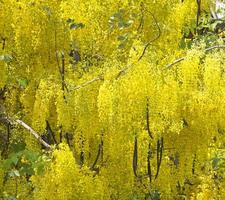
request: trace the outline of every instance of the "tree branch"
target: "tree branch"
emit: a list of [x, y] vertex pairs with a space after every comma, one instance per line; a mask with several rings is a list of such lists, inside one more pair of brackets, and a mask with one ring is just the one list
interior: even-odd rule
[[158, 39], [161, 35], [161, 30], [159, 24], [157, 20], [153, 14], [154, 13], [152, 13], [149, 11], [148, 11], [151, 15], [153, 19], [158, 30], [158, 33], [156, 37], [150, 41], [148, 41], [144, 48], [142, 53], [138, 60], [139, 61], [142, 59], [145, 54], [145, 53], [147, 49], [150, 45], [152, 43]]
[[78, 90], [91, 84], [94, 82], [101, 80], [103, 80], [103, 77], [101, 76], [97, 76], [99, 77], [96, 77], [93, 79], [82, 84], [78, 86], [73, 87], [69, 90], [72, 91]]
[[37, 139], [39, 143], [46, 147], [47, 149], [52, 150], [52, 147], [42, 139], [40, 135], [33, 130], [32, 128], [22, 121], [18, 119], [14, 121], [16, 122], [16, 123], [22, 126], [26, 129]]
[[[211, 50], [218, 49], [224, 49], [225, 47], [225, 45], [216, 45], [205, 49], [205, 52], [207, 52]], [[166, 68], [170, 68], [174, 65], [186, 59], [186, 57], [181, 57], [183, 58], [180, 58], [176, 60], [170, 64], [166, 65]]]
[[24, 122], [23, 121], [18, 119], [16, 120], [14, 120], [8, 117], [2, 117], [4, 118], [0, 118], [9, 124], [7, 125], [11, 125], [18, 124], [22, 126], [30, 132], [37, 140], [37, 141], [45, 147], [46, 147], [46, 149], [52, 150], [52, 147], [42, 139], [40, 135], [37, 133], [29, 126]]

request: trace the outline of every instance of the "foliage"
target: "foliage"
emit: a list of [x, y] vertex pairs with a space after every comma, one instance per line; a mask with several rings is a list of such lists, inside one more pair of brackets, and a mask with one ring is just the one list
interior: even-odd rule
[[[223, 20], [213, 21], [210, 16], [210, 0], [202, 1], [196, 24], [196, 14], [199, 7], [195, 0], [183, 0], [138, 1], [129, 0], [92, 0], [88, 1], [70, 0], [45, 1], [40, 0], [1, 0], [0, 5], [0, 45], [0, 140], [1, 144], [0, 197], [4, 199], [60, 200], [65, 199], [122, 199], [225, 199], [224, 180], [224, 168], [225, 96], [225, 65]], [[23, 120], [39, 134], [43, 140], [53, 146], [50, 151], [42, 151], [45, 147], [40, 145], [28, 131], [17, 124], [10, 124], [3, 116]], [[173, 63], [178, 57], [183, 59]], [[213, 46], [217, 48], [207, 49]]]

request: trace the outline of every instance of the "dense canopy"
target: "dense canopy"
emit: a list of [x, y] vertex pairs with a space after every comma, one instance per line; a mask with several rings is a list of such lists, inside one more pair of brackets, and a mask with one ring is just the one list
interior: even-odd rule
[[225, 57], [223, 9], [216, 7], [214, 2], [207, 0], [103, 0], [57, 0], [53, 1], [41, 0], [0, 0], [0, 174], [0, 199], [15, 200], [131, 200], [188, 199], [192, 200], [225, 199], [225, 176]]

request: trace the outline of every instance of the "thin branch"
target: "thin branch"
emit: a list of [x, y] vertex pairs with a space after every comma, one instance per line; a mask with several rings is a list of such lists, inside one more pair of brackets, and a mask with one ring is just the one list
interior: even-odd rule
[[205, 48], [205, 52], [207, 52], [214, 49], [221, 49], [225, 48], [225, 45], [218, 45], [210, 47], [206, 49]]
[[119, 71], [119, 72], [116, 77], [116, 80], [121, 76], [125, 74], [125, 73], [133, 64], [133, 63], [129, 65], [128, 65]]
[[72, 91], [78, 90], [91, 84], [94, 82], [101, 80], [103, 80], [103, 77], [101, 76], [97, 76], [99, 77], [96, 77], [93, 79], [82, 84], [78, 86], [73, 87], [69, 90]]
[[151, 15], [154, 21], [156, 26], [157, 26], [158, 31], [158, 35], [152, 40], [148, 42], [145, 46], [141, 55], [138, 60], [139, 61], [142, 59], [145, 54], [147, 49], [150, 45], [152, 43], [158, 39], [161, 35], [161, 30], [157, 20], [153, 14], [154, 13], [152, 13], [149, 11], [148, 11]]
[[[217, 46], [213, 46], [205, 49], [205, 52], [207, 52], [214, 49], [224, 49], [225, 47], [225, 45], [215, 45]], [[166, 68], [170, 68], [174, 65], [186, 59], [186, 57], [181, 57], [183, 58], [180, 58], [176, 60], [170, 64], [166, 65]]]
[[180, 58], [176, 60], [172, 63], [167, 65], [166, 68], [170, 68], [174, 65], [186, 59], [184, 58], [186, 57], [181, 57], [183, 58]]
[[196, 23], [196, 30], [197, 32], [197, 28], [199, 25], [199, 20], [201, 13], [201, 0], [196, 0], [197, 4], [197, 10]]
[[[52, 150], [52, 147], [42, 139], [40, 135], [33, 130], [32, 128], [22, 121], [18, 119], [14, 121], [16, 123], [22, 126], [26, 129], [37, 139], [39, 143], [46, 147], [47, 149]], [[10, 119], [9, 121], [11, 121]]]
[[139, 56], [138, 61], [140, 61], [143, 57], [145, 54], [147, 49], [150, 45], [150, 42], [148, 42], [145, 46], [140, 57]]
[[55, 50], [55, 54], [58, 68], [61, 78], [62, 82], [62, 87], [64, 100], [65, 98], [64, 90], [66, 89], [68, 92], [67, 84], [66, 86], [65, 79], [65, 61], [64, 52], [61, 53], [62, 63], [62, 67], [61, 69], [60, 64], [58, 56], [59, 56], [58, 53], [59, 55], [57, 44], [57, 36], [56, 23], [54, 23], [55, 28], [54, 35]]
[[142, 1], [140, 7], [141, 5], [141, 18], [140, 23], [137, 29], [137, 33], [138, 32], [142, 31], [144, 22], [144, 11], [143, 13], [144, 9], [144, 5]]

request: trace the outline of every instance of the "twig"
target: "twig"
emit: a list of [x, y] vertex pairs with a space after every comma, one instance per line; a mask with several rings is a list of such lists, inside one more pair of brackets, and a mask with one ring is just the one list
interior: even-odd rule
[[197, 10], [196, 23], [196, 30], [197, 32], [197, 28], [199, 24], [199, 20], [201, 13], [201, 0], [196, 0], [197, 4]]
[[150, 45], [150, 42], [148, 42], [145, 46], [140, 57], [139, 56], [138, 61], [140, 61], [143, 57], [145, 54], [147, 49]]
[[148, 11], [152, 16], [153, 19], [157, 27], [158, 31], [158, 35], [152, 40], [148, 42], [145, 46], [141, 55], [138, 60], [139, 61], [142, 59], [145, 54], [145, 53], [147, 49], [150, 45], [152, 43], [158, 39], [161, 35], [161, 30], [157, 20], [153, 14], [149, 11]]
[[16, 122], [14, 123], [16, 123], [22, 126], [30, 132], [38, 141], [40, 143], [48, 149], [52, 150], [52, 147], [41, 138], [39, 134], [35, 132], [32, 128], [22, 121], [18, 119], [14, 121]]
[[55, 50], [55, 54], [58, 68], [61, 78], [62, 82], [62, 87], [64, 100], [65, 98], [64, 90], [66, 89], [68, 92], [67, 84], [66, 86], [65, 79], [65, 61], [64, 52], [61, 53], [62, 63], [62, 68], [60, 68], [60, 64], [58, 56], [57, 38], [56, 23], [54, 23], [55, 28], [54, 35]]
[[181, 57], [183, 58], [180, 58], [176, 60], [172, 63], [167, 65], [166, 68], [169, 68], [178, 63], [186, 59], [184, 58], [186, 57]]
[[133, 63], [129, 65], [128, 65], [119, 71], [119, 72], [116, 77], [117, 80], [120, 76], [121, 76], [125, 74], [125, 73], [133, 64]]
[[210, 47], [206, 49], [205, 48], [205, 52], [207, 52], [214, 49], [221, 49], [225, 48], [225, 45], [218, 45]]
[[[205, 52], [207, 52], [214, 49], [224, 49], [225, 47], [225, 45], [215, 45], [217, 46], [213, 46], [205, 49]], [[166, 65], [166, 68], [170, 68], [174, 65], [186, 59], [186, 57], [181, 57], [183, 58], [180, 58], [176, 60], [170, 64]]]
[[144, 19], [144, 11], [143, 13], [144, 9], [144, 5], [142, 1], [140, 7], [141, 5], [141, 18], [140, 23], [137, 29], [137, 32], [140, 32], [141, 29], [143, 29]]
[[101, 80], [103, 80], [103, 77], [101, 76], [97, 76], [99, 77], [95, 77], [95, 78], [80, 85], [72, 88], [69, 90], [72, 91], [78, 90], [93, 83], [94, 82]]

